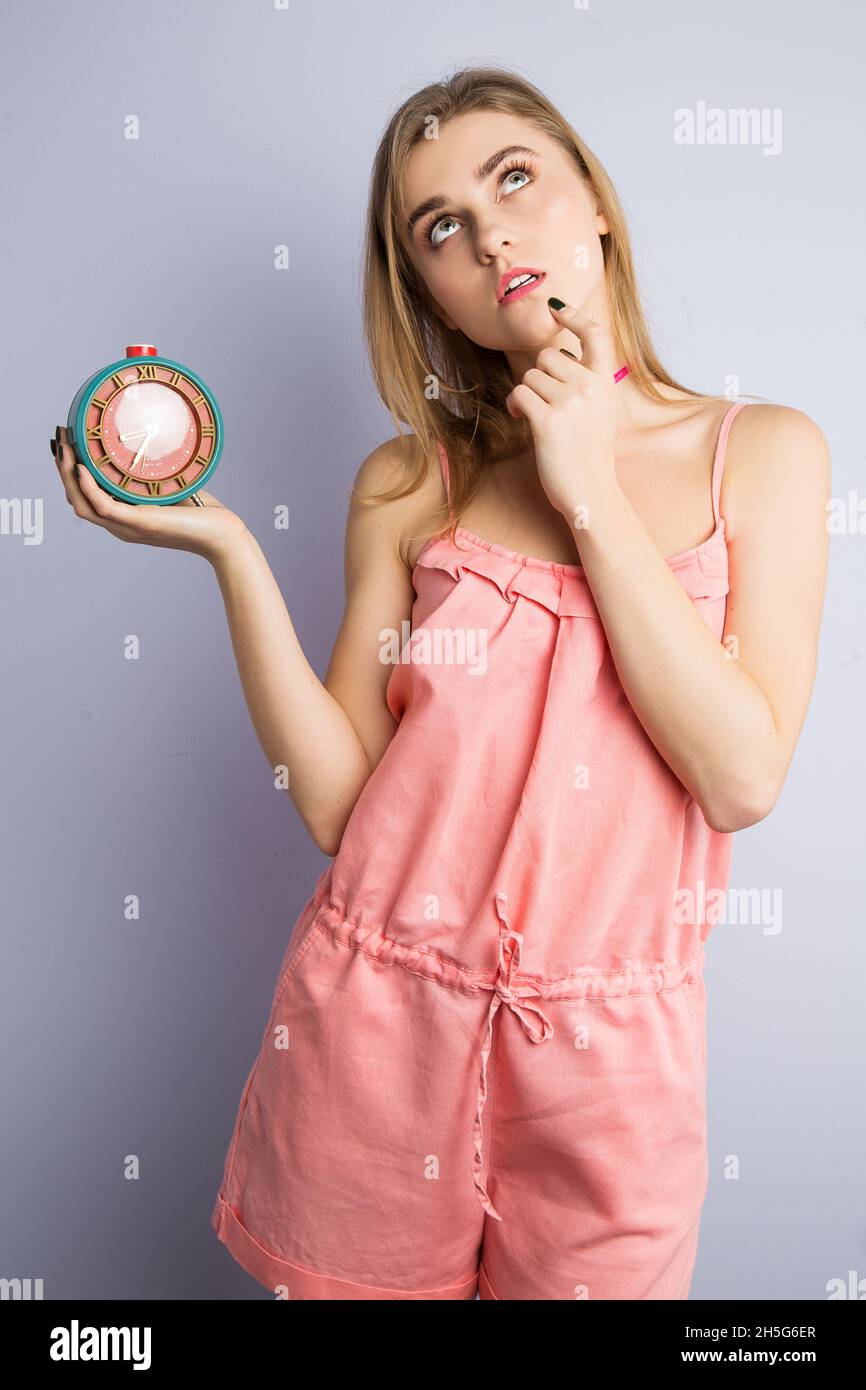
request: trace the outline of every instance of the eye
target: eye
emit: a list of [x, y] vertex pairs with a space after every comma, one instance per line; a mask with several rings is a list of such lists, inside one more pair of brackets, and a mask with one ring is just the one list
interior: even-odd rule
[[[439, 241], [434, 239], [436, 232], [441, 228], [443, 223], [458, 222], [451, 214], [440, 214], [427, 224], [424, 235], [425, 240], [433, 250], [438, 249], [448, 237], [447, 235]], [[534, 169], [518, 161], [507, 166], [500, 177], [500, 185], [503, 185], [515, 175], [524, 175], [528, 182], [534, 177]], [[526, 186], [525, 183], [511, 183], [511, 190], [516, 191]]]
[[443, 242], [434, 240], [436, 232], [445, 224], [456, 221], [450, 215], [438, 219], [427, 228], [426, 234], [426, 238], [430, 246], [434, 249], [437, 249]]
[[[510, 177], [510, 175], [515, 173], [525, 175], [527, 178], [531, 176], [530, 170], [520, 164], [509, 166], [503, 176], [503, 182]], [[512, 185], [512, 188], [519, 188], [525, 186], [522, 184]]]

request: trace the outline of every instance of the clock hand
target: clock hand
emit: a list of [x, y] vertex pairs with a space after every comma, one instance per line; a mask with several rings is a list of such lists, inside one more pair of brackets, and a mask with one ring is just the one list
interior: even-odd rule
[[130, 469], [136, 466], [141, 458], [146, 458], [147, 446], [154, 434], [156, 433], [158, 426], [147, 426], [145, 433], [145, 438], [142, 443], [130, 466]]
[[119, 434], [119, 438], [123, 441], [129, 438], [144, 434], [149, 432], [153, 434], [157, 433], [159, 429], [159, 421], [149, 422], [145, 427]]

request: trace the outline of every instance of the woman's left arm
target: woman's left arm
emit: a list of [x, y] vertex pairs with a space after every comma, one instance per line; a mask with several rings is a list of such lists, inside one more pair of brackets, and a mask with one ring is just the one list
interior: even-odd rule
[[730, 432], [721, 489], [728, 547], [729, 587], [722, 643], [717, 639], [618, 485], [614, 464], [616, 365], [609, 329], [569, 306], [548, 300], [558, 332], [505, 401], [510, 414], [525, 415], [533, 432], [537, 470], [549, 498], [567, 520], [589, 518], [579, 531], [580, 558], [627, 698], [652, 742], [691, 795], [712, 828], [728, 833], [755, 823], [768, 815], [779, 797], [804, 721], [814, 683], [829, 550], [827, 507], [830, 485], [830, 453], [823, 432], [805, 413], [789, 407], [756, 404], [738, 413]]
[[580, 533], [580, 554], [625, 693], [654, 745], [696, 801], [710, 826], [726, 833], [753, 824], [768, 815], [779, 797], [806, 715], [815, 677], [828, 561], [827, 502], [831, 485], [828, 443], [819, 427], [804, 412], [784, 406], [753, 404], [738, 414], [731, 430], [722, 487], [729, 565], [729, 586], [723, 640], [719, 642], [676, 577], [614, 479], [581, 491], [594, 522]]

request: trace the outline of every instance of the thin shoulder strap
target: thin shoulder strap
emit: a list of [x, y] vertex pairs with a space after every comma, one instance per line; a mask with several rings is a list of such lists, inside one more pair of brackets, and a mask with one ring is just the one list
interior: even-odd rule
[[728, 436], [732, 422], [739, 410], [750, 403], [745, 401], [741, 401], [733, 404], [723, 418], [717, 444], [714, 460], [712, 478], [712, 491], [713, 513], [715, 522], [718, 527], [720, 517], [719, 509], [721, 486], [727, 447]]
[[447, 454], [440, 440], [437, 439], [437, 444], [445, 490], [449, 508], [451, 501], [449, 468]]

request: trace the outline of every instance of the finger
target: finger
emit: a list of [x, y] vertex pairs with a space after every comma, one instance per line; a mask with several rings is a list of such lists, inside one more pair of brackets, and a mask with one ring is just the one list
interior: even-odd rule
[[72, 446], [68, 442], [67, 431], [61, 426], [59, 430], [61, 450], [61, 472], [69, 499], [76, 513], [96, 524], [104, 526], [108, 521], [123, 523], [128, 520], [124, 504], [118, 502], [99, 486], [88, 468], [79, 464]]
[[582, 349], [581, 362], [584, 369], [613, 377], [617, 369], [614, 357], [612, 336], [607, 328], [566, 303], [563, 309], [556, 309], [548, 299], [550, 311], [556, 321], [563, 327], [574, 333], [580, 340]]
[[57, 427], [57, 433], [51, 437], [50, 444], [51, 451], [57, 471], [65, 491], [66, 488], [61, 467], [61, 450], [59, 436], [59, 427]]
[[579, 363], [583, 361], [584, 355], [584, 346], [580, 338], [573, 328], [562, 324], [554, 325], [556, 330], [546, 346], [552, 348], [568, 358]]
[[104, 525], [108, 524], [128, 527], [132, 522], [132, 512], [134, 504], [123, 503], [113, 497], [100, 486], [88, 468], [79, 466], [77, 480], [78, 489], [85, 502], [89, 505], [97, 520]]
[[528, 419], [530, 426], [540, 424], [544, 405], [542, 400], [531, 387], [521, 382], [509, 394], [507, 400], [509, 412], [517, 417], [524, 416]]
[[63, 476], [61, 467], [62, 459], [61, 442], [60, 431], [61, 427], [57, 426], [50, 442], [51, 446], [51, 450], [57, 470], [61, 477], [61, 482]]
[[548, 345], [539, 352], [536, 359], [536, 366], [554, 379], [565, 384], [573, 384], [578, 376], [574, 369], [576, 365], [580, 365], [579, 360], [569, 351], [562, 347], [554, 345]]
[[98, 519], [93, 512], [86, 498], [82, 498], [80, 489], [74, 475], [76, 460], [74, 452], [66, 439], [66, 430], [58, 425], [55, 435], [56, 457], [58, 469], [67, 499], [77, 514], [92, 521]]
[[556, 379], [546, 371], [534, 366], [526, 372], [522, 379], [522, 383], [529, 387], [540, 399], [551, 405], [562, 399], [563, 394], [568, 390], [568, 383], [560, 379]]

